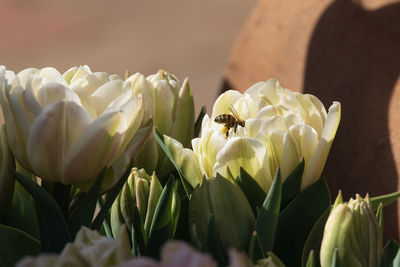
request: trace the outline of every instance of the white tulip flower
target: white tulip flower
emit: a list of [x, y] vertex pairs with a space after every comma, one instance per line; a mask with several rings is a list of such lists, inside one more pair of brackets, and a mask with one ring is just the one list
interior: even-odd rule
[[[165, 143], [173, 155], [175, 160], [193, 186], [200, 182], [203, 175], [207, 177], [215, 177], [217, 173], [227, 177], [231, 174], [235, 178], [239, 175], [240, 167], [245, 169], [267, 193], [276, 171], [279, 167], [284, 181], [304, 157], [305, 167], [302, 179], [301, 189], [305, 188], [320, 178], [321, 174], [340, 121], [341, 107], [339, 102], [334, 102], [327, 113], [321, 102], [313, 95], [297, 93], [284, 88], [280, 84], [276, 79], [271, 79], [266, 82], [260, 82], [252, 86], [243, 93], [231, 89], [219, 96], [214, 105], [211, 118], [207, 115], [203, 118], [201, 136], [192, 140], [193, 150], [183, 148], [181, 144], [172, 138], [164, 136]], [[237, 114], [246, 126], [228, 127], [214, 120], [223, 114], [232, 114], [232, 110], [236, 110]]]
[[71, 68], [62, 75], [56, 69], [48, 67], [42, 69], [30, 68], [22, 71], [15, 75], [1, 66], [0, 71], [0, 101], [5, 120], [9, 146], [18, 162], [25, 168], [46, 181], [56, 181], [65, 184], [82, 184], [92, 182], [102, 169], [111, 165], [125, 150], [143, 120], [142, 96], [133, 93], [131, 82], [122, 80], [118, 75], [109, 75], [103, 72], [93, 72], [86, 66]]

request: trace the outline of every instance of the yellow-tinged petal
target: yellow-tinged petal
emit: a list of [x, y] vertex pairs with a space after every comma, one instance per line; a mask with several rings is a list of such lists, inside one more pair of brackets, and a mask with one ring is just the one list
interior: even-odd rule
[[321, 175], [326, 161], [338, 127], [339, 125], [341, 114], [341, 106], [339, 102], [334, 102], [332, 106], [330, 107], [323, 132], [320, 140], [312, 155], [308, 160], [307, 167], [303, 176], [302, 185], [302, 189], [303, 189], [317, 180]]
[[62, 182], [65, 184], [78, 184], [87, 182], [97, 177], [97, 176], [102, 169], [108, 165], [113, 158], [118, 153], [122, 140], [121, 133], [118, 133], [118, 129], [123, 118], [122, 112], [118, 111], [103, 113], [100, 117], [99, 117], [91, 124], [86, 128], [77, 141], [73, 143], [66, 156], [62, 170]]
[[228, 166], [234, 177], [238, 177], [240, 171], [240, 167], [244, 168], [259, 184], [264, 190], [267, 190], [272, 182], [271, 172], [268, 163], [268, 154], [266, 147], [254, 138], [236, 137], [230, 139], [217, 155], [217, 162], [214, 167], [213, 174], [219, 173], [226, 177], [226, 170]]
[[171, 153], [174, 160], [181, 169], [190, 184], [194, 187], [201, 182], [203, 176], [201, 171], [199, 165], [197, 158], [194, 152], [190, 149], [184, 148], [180, 142], [171, 137], [164, 135], [164, 141], [166, 146]]
[[232, 90], [228, 90], [219, 96], [215, 102], [214, 106], [213, 107], [213, 112], [211, 118], [213, 119], [217, 116], [223, 114], [229, 114], [230, 112], [229, 107], [235, 104], [235, 103], [242, 95], [238, 91]]

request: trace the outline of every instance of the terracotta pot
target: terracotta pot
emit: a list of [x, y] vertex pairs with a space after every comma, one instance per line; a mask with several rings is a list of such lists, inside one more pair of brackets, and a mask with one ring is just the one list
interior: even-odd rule
[[[335, 100], [342, 102], [342, 120], [324, 172], [329, 184], [333, 199], [340, 188], [346, 199], [358, 193], [374, 196], [399, 190], [400, 148], [400, 1], [373, 1], [327, 0], [323, 1], [261, 0], [254, 10], [245, 27], [235, 44], [225, 75], [225, 88], [231, 88], [243, 91], [253, 83], [273, 77], [278, 78], [285, 87], [315, 95], [322, 100], [327, 108]], [[385, 219], [385, 237], [391, 236], [399, 240], [399, 205], [395, 203], [384, 209]]]

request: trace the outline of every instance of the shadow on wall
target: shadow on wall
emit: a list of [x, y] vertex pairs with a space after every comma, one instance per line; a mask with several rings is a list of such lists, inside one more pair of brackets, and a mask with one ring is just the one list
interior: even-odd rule
[[[319, 97], [326, 107], [334, 100], [340, 100], [343, 109], [341, 124], [332, 148], [324, 173], [329, 177], [328, 182], [334, 197], [340, 188], [346, 200], [356, 192], [363, 193], [367, 191], [373, 196], [395, 191], [398, 187], [398, 177], [391, 147], [388, 115], [392, 92], [400, 75], [400, 4], [393, 4], [374, 11], [367, 11], [348, 0], [340, 0], [334, 2], [324, 11], [315, 28], [309, 44], [304, 83], [305, 93], [310, 93]], [[393, 204], [385, 208], [385, 233], [394, 236], [398, 236], [397, 204]]]

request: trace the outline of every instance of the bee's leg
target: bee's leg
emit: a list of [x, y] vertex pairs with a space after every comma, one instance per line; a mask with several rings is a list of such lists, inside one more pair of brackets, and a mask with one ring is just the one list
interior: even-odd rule
[[228, 124], [225, 124], [224, 127], [223, 127], [221, 132], [224, 134], [225, 134], [225, 138], [228, 138], [229, 133], [229, 129]]
[[236, 135], [237, 131], [238, 124], [235, 124], [234, 128], [234, 132]]

